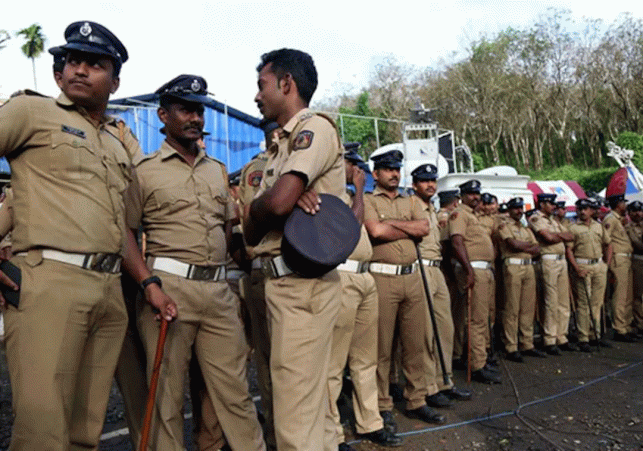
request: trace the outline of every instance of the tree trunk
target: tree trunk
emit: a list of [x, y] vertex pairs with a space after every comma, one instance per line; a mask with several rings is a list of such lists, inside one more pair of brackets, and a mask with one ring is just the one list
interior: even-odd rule
[[35, 58], [31, 58], [32, 62], [32, 67], [34, 83], [34, 90], [36, 91], [38, 90], [37, 86], [36, 77], [35, 62]]

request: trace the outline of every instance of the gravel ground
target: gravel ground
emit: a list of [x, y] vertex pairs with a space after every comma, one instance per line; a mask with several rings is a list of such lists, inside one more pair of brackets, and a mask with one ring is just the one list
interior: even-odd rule
[[[437, 450], [606, 450], [643, 450], [643, 353], [643, 343], [625, 344], [612, 342], [615, 347], [590, 354], [576, 353], [565, 353], [562, 357], [528, 358], [521, 364], [501, 360], [500, 365], [503, 381], [501, 385], [490, 386], [474, 383], [471, 387], [475, 398], [469, 402], [459, 402], [441, 412], [447, 416], [447, 424], [435, 427], [404, 417], [402, 403], [396, 406], [395, 417], [405, 441], [400, 449], [412, 451]], [[10, 406], [11, 396], [3, 348], [0, 352], [0, 451], [8, 448], [12, 420]], [[104, 433], [118, 431], [125, 427], [122, 401], [118, 390], [114, 385], [106, 417]], [[359, 451], [384, 449], [367, 442], [356, 441], [350, 427], [351, 410], [343, 405], [342, 411], [346, 421], [347, 438]], [[130, 450], [129, 436], [122, 435], [101, 442], [101, 450]], [[191, 436], [190, 405], [186, 396], [186, 448], [191, 449]], [[455, 372], [457, 386], [466, 387], [464, 372]], [[251, 385], [253, 396], [257, 394], [254, 371], [251, 366]]]

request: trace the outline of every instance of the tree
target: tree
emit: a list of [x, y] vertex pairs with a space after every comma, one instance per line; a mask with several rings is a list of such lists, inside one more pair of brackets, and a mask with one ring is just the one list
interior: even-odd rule
[[45, 36], [43, 35], [41, 26], [38, 24], [32, 24], [32, 25], [17, 32], [16, 36], [22, 36], [26, 41], [21, 48], [22, 52], [29, 58], [32, 60], [32, 66], [34, 82], [34, 89], [37, 89], [37, 85], [35, 67], [35, 59], [43, 52], [46, 40]]
[[5, 30], [0, 30], [0, 49], [4, 48], [7, 45], [4, 43], [10, 39], [10, 37], [9, 33]]

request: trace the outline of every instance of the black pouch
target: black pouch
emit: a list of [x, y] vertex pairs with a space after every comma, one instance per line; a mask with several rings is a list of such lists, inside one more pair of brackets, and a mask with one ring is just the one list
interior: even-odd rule
[[[8, 261], [2, 261], [0, 264], [0, 270], [8, 276], [14, 283], [20, 287], [21, 283], [21, 272], [20, 268]], [[8, 304], [18, 308], [19, 304], [20, 295], [20, 291], [15, 291], [9, 287], [2, 284], [0, 284], [0, 291]]]

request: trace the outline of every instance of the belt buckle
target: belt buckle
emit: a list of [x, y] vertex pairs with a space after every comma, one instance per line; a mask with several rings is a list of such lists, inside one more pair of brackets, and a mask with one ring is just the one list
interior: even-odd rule
[[112, 272], [117, 262], [118, 258], [115, 254], [103, 253], [97, 253], [90, 256], [88, 267], [92, 270], [100, 272]]
[[358, 266], [358, 273], [363, 273], [368, 272], [370, 263], [368, 262], [360, 262]]
[[215, 267], [199, 266], [193, 265], [191, 272], [191, 278], [199, 280], [214, 280], [218, 273], [220, 267]]
[[265, 257], [267, 258], [262, 258], [260, 259], [262, 272], [267, 277], [272, 278], [276, 278], [276, 271], [273, 265], [271, 257]]
[[400, 275], [407, 275], [412, 273], [413, 265], [407, 265], [405, 266], [401, 266], [400, 269]]

